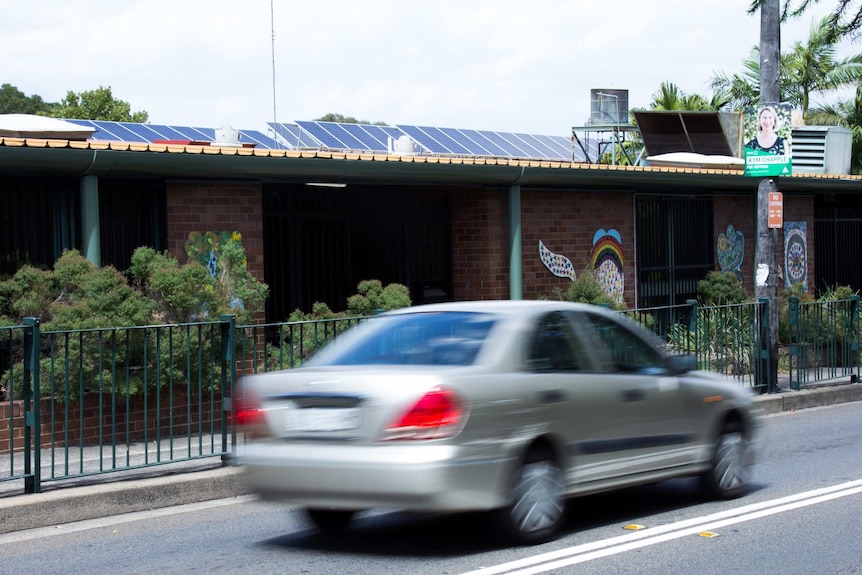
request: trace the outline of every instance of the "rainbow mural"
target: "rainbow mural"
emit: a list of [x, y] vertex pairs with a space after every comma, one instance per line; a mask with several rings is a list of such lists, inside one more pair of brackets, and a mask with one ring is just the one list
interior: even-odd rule
[[623, 265], [624, 261], [620, 233], [614, 229], [607, 230], [599, 229], [594, 235], [591, 254], [591, 261], [598, 280], [604, 287], [608, 295], [618, 302], [623, 302], [624, 284]]

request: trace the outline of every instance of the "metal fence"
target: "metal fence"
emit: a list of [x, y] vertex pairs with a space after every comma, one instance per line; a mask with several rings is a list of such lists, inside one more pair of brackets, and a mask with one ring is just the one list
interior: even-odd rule
[[[229, 461], [238, 436], [230, 421], [230, 395], [239, 375], [298, 367], [311, 353], [366, 317], [243, 326], [236, 326], [234, 316], [221, 316], [220, 321], [138, 327], [42, 332], [37, 320], [28, 319], [20, 326], [0, 327], [0, 486], [13, 480], [24, 481], [24, 492], [39, 492], [44, 483], [202, 459]], [[762, 393], [775, 389], [768, 365], [768, 302], [703, 307], [692, 301], [685, 305], [621, 311], [658, 335], [672, 352], [696, 355], [701, 368], [721, 373]], [[793, 389], [835, 377], [859, 378], [860, 360], [859, 298], [806, 304], [793, 299], [780, 314], [781, 357], [777, 368]]]

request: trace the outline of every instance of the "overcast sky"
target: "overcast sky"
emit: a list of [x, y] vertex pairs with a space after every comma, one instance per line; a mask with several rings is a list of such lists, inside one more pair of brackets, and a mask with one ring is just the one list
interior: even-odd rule
[[[60, 101], [69, 90], [79, 92], [109, 85], [116, 97], [149, 114], [150, 123], [266, 130], [266, 122], [316, 119], [330, 112], [383, 123], [525, 132], [567, 136], [590, 118], [590, 89], [629, 90], [630, 107], [647, 106], [662, 81], [673, 81], [685, 91], [709, 95], [709, 83], [717, 71], [740, 72], [744, 58], [759, 40], [759, 16], [746, 15], [749, 0], [272, 0], [31, 0], [0, 0], [0, 83], [10, 83], [28, 95], [38, 95], [48, 102]], [[782, 47], [807, 38], [813, 16], [823, 15], [838, 0], [826, 0], [818, 10], [782, 27]], [[844, 56], [862, 46], [842, 47]]]

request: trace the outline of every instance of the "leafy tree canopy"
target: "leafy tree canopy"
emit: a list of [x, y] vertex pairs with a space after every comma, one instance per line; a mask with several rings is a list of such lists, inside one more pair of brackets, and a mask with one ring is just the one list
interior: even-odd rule
[[379, 121], [375, 122], [370, 122], [366, 120], [359, 120], [354, 117], [344, 115], [336, 113], [329, 113], [315, 120], [316, 121], [344, 123], [367, 124], [383, 126], [388, 125], [384, 122]]
[[[847, 35], [855, 36], [859, 35], [862, 24], [862, 6], [858, 0], [834, 0], [835, 6], [828, 16], [831, 32], [831, 39], [834, 40]], [[822, 0], [782, 0], [782, 20], [798, 17], [814, 6], [820, 4]], [[757, 12], [765, 0], [752, 0], [748, 10], [749, 14]]]
[[56, 104], [44, 102], [40, 96], [36, 95], [28, 96], [16, 87], [5, 82], [0, 88], [0, 114], [24, 114], [47, 115]]
[[110, 87], [100, 87], [98, 89], [76, 93], [69, 90], [63, 100], [54, 108], [50, 111], [50, 115], [57, 118], [97, 120], [146, 123], [148, 119], [148, 113], [144, 111], [131, 112], [130, 103], [114, 98]]

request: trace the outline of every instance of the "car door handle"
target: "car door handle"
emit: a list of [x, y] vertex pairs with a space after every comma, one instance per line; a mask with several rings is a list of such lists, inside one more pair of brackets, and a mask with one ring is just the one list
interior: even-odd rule
[[645, 400], [646, 396], [645, 391], [638, 389], [630, 389], [621, 392], [621, 398], [623, 402], [634, 402], [641, 401]]
[[539, 398], [542, 403], [557, 403], [565, 401], [567, 396], [563, 391], [559, 390], [547, 390], [539, 393]]

